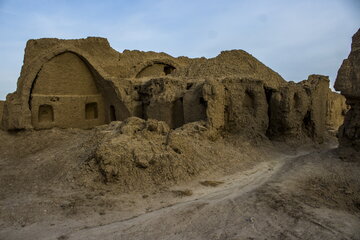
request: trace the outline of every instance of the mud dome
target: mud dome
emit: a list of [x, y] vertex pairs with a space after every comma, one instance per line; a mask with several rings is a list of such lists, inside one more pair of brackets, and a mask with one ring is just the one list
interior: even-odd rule
[[68, 128], [89, 128], [134, 116], [145, 119], [154, 119], [166, 122], [172, 130], [187, 123], [204, 120], [209, 128], [219, 131], [265, 135], [273, 139], [288, 137], [304, 138], [309, 137], [319, 142], [323, 141], [326, 130], [336, 131], [343, 121], [343, 116], [346, 111], [345, 98], [330, 91], [328, 77], [319, 75], [310, 75], [308, 79], [299, 83], [287, 82], [277, 73], [267, 67], [247, 52], [241, 50], [223, 51], [215, 59], [198, 58], [192, 59], [185, 57], [175, 58], [164, 53], [132, 51], [126, 50], [120, 53], [111, 48], [106, 39], [89, 37], [85, 39], [73, 40], [45, 39], [29, 40], [26, 47], [24, 61], [16, 92], [8, 95], [6, 101], [0, 104], [2, 128], [6, 130], [29, 129], [43, 129], [55, 127]]

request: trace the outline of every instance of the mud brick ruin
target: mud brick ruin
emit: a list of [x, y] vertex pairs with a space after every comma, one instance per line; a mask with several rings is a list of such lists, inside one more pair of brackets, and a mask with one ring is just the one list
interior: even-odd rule
[[335, 84], [335, 89], [342, 92], [340, 93], [345, 96], [347, 104], [349, 104], [351, 108], [346, 114], [344, 123], [341, 127], [339, 131], [339, 135], [340, 149], [343, 155], [353, 159], [358, 158], [359, 160], [360, 144], [360, 28], [354, 35], [352, 39], [351, 51], [347, 59], [344, 60], [338, 72], [337, 78]]
[[[257, 133], [273, 139], [287, 137], [308, 137], [318, 142], [322, 142], [327, 130], [335, 132], [342, 123], [347, 108], [344, 97], [330, 90], [328, 77], [319, 75], [310, 75], [307, 80], [297, 83], [285, 81], [281, 76], [244, 51], [240, 50], [224, 51], [213, 59], [180, 57], [176, 58], [164, 53], [133, 51], [126, 50], [122, 53], [115, 51], [104, 38], [89, 37], [85, 39], [73, 40], [45, 39], [29, 40], [26, 46], [24, 61], [18, 83], [16, 92], [8, 95], [5, 102], [0, 102], [0, 113], [1, 127], [5, 130], [61, 128], [90, 128], [134, 116], [146, 119], [155, 119], [164, 121], [172, 128], [177, 128], [187, 123], [202, 120], [206, 121], [208, 127], [217, 131], [224, 131], [234, 133]], [[344, 93], [353, 108], [358, 108], [358, 101], [352, 96], [359, 96], [359, 86], [350, 86], [340, 74], [336, 88]], [[359, 58], [359, 44], [354, 43], [351, 55], [344, 63], [341, 71], [343, 75], [350, 74], [351, 62]], [[350, 137], [345, 126], [343, 135]], [[354, 109], [347, 118], [352, 118]], [[360, 37], [357, 33], [355, 40]]]

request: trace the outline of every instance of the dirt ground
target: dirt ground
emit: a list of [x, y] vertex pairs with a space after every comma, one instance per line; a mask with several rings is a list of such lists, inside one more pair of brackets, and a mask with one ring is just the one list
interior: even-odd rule
[[[210, 171], [203, 171], [189, 178], [140, 190], [132, 190], [124, 191], [116, 186], [117, 182], [104, 182], [101, 173], [92, 160], [98, 146], [96, 130], [54, 129], [50, 130], [0, 133], [0, 239], [53, 239], [57, 240], [74, 239], [234, 239], [360, 239], [360, 162], [342, 161], [337, 155], [335, 141], [319, 146], [309, 146], [296, 149], [280, 143], [263, 142], [258, 144], [244, 141], [236, 142], [233, 136], [207, 142], [208, 146], [198, 147], [199, 151], [204, 151], [209, 147], [218, 146], [217, 153], [210, 153], [220, 162], [210, 166]], [[221, 160], [222, 151], [227, 152]]]

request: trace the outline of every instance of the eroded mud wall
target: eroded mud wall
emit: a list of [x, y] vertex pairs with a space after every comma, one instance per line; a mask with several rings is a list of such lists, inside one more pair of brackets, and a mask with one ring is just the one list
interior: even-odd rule
[[186, 84], [180, 81], [170, 79], [162, 78], [156, 78], [150, 80], [141, 86], [141, 88], [139, 89], [143, 106], [143, 112], [142, 117], [145, 119], [154, 119], [166, 122], [171, 128], [176, 128], [184, 124], [184, 112], [183, 101], [184, 89], [186, 89]]
[[327, 111], [326, 126], [327, 130], [331, 132], [336, 134], [337, 133], [339, 128], [344, 122], [344, 118], [348, 110], [348, 106], [346, 103], [346, 98], [343, 96], [337, 93], [329, 91], [327, 99], [328, 99], [327, 104]]
[[225, 89], [224, 85], [217, 81], [211, 79], [207, 79], [203, 86], [203, 96], [206, 103], [206, 115], [207, 123], [210, 128], [214, 130], [223, 130], [225, 125]]
[[[309, 108], [310, 102], [310, 96], [306, 92], [304, 88], [298, 84], [293, 83], [289, 83], [276, 90], [272, 91], [269, 97], [269, 127], [267, 133], [270, 138], [295, 137], [304, 137], [303, 131], [305, 118]], [[311, 117], [309, 114], [308, 119], [310, 123]]]
[[47, 39], [29, 40], [25, 52], [24, 63], [18, 83], [17, 92], [8, 95], [3, 112], [4, 125], [6, 129], [50, 128], [55, 126], [87, 128], [117, 120], [124, 120], [130, 116], [165, 121], [172, 129], [193, 121], [206, 120], [209, 127], [219, 132], [224, 131], [235, 133], [251, 132], [272, 137], [286, 136], [295, 137], [309, 137], [321, 142], [325, 128], [334, 128], [342, 121], [336, 118], [339, 111], [331, 111], [332, 106], [341, 106], [334, 100], [328, 101], [328, 91], [325, 86], [328, 82], [315, 75], [299, 84], [286, 82], [280, 75], [269, 68], [245, 51], [239, 50], [225, 51], [211, 59], [201, 58], [173, 57], [164, 53], [133, 51], [126, 50], [120, 53], [111, 48], [106, 39], [100, 38], [88, 38], [73, 40]]
[[328, 131], [332, 131], [334, 135], [343, 121], [343, 115], [346, 111], [347, 107], [343, 98], [338, 94], [331, 92], [329, 85], [329, 81], [328, 77], [320, 75], [310, 75], [308, 79], [298, 83], [290, 82], [277, 89], [268, 90], [267, 94], [269, 105], [269, 127], [266, 134], [271, 138], [278, 139], [294, 138], [299, 139], [310, 138], [320, 143], [324, 141]]
[[138, 116], [147, 119], [154, 119], [164, 121], [172, 128], [177, 128], [187, 123], [206, 119], [206, 102], [203, 97], [202, 90], [203, 84], [194, 82], [185, 82], [178, 79], [162, 78], [155, 78], [148, 81], [141, 86], [139, 90], [143, 113]]
[[349, 158], [354, 158], [359, 159], [360, 143], [360, 28], [354, 35], [352, 39], [351, 51], [347, 59], [344, 60], [338, 72], [337, 78], [334, 86], [336, 90], [341, 91], [341, 94], [345, 96], [347, 102], [350, 106], [350, 110], [346, 114], [343, 126], [339, 129], [340, 146], [341, 154]]
[[186, 85], [186, 90], [183, 97], [183, 105], [184, 119], [184, 123], [187, 123], [196, 121], [205, 120], [206, 118], [206, 112], [207, 104], [203, 96], [203, 84], [190, 83]]
[[331, 94], [328, 77], [319, 75], [310, 75], [308, 79], [299, 83], [289, 82], [278, 88], [270, 88], [264, 84], [262, 80], [246, 78], [225, 78], [220, 81], [214, 80], [210, 81], [206, 81], [203, 87], [203, 97], [206, 103], [206, 118], [210, 127], [231, 133], [237, 133], [250, 135], [267, 135], [270, 139], [285, 140], [291, 139], [304, 141], [311, 139], [319, 143], [323, 142], [327, 135], [328, 130], [332, 130], [335, 135], [338, 127], [342, 124], [343, 119], [342, 115], [346, 110], [347, 107], [342, 97], [338, 94]]
[[[23, 111], [24, 106], [21, 102], [16, 93], [7, 94], [6, 100], [4, 105], [2, 121], [2, 127], [6, 130], [19, 130], [28, 128], [32, 128], [31, 122], [26, 121], [23, 116], [24, 116], [24, 109]], [[26, 107], [28, 108], [28, 100], [27, 103]]]
[[305, 132], [319, 143], [323, 142], [325, 136], [326, 130], [326, 125], [327, 103], [327, 97], [329, 89], [329, 81], [328, 77], [320, 75], [310, 75], [307, 80], [301, 82], [307, 92], [310, 92], [310, 107], [307, 114], [310, 116], [310, 122], [307, 126], [306, 123], [307, 119], [304, 119], [305, 128], [304, 129]]
[[243, 78], [245, 79], [235, 78], [227, 78], [222, 81], [225, 91], [225, 129], [230, 132], [249, 131], [257, 132], [265, 135], [266, 130], [268, 127], [268, 106], [264, 89], [264, 85], [262, 81], [258, 80]]

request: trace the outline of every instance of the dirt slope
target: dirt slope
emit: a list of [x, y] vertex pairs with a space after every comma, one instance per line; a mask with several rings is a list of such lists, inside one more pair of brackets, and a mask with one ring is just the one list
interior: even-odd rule
[[[109, 141], [109, 134], [122, 138], [116, 131], [121, 130], [123, 126], [116, 125], [88, 131], [82, 130], [54, 130], [2, 134], [0, 183], [2, 191], [0, 196], [0, 239], [177, 239], [360, 239], [360, 181], [357, 177], [360, 170], [360, 164], [355, 162], [345, 162], [339, 159], [333, 145], [294, 151], [283, 145], [251, 148], [256, 142], [248, 142], [238, 136], [215, 140], [214, 144], [223, 147], [217, 149], [220, 153], [212, 154], [216, 159], [223, 149], [233, 156], [226, 156], [218, 162], [219, 171], [205, 171], [184, 181], [169, 181], [168, 185], [164, 184], [137, 191], [124, 191], [123, 185], [120, 181], [104, 182], [104, 177], [95, 162], [102, 141]], [[190, 143], [202, 151], [195, 141]], [[232, 163], [226, 169], [226, 161]], [[180, 150], [187, 144], [181, 143]], [[253, 154], [244, 156], [244, 152]]]

